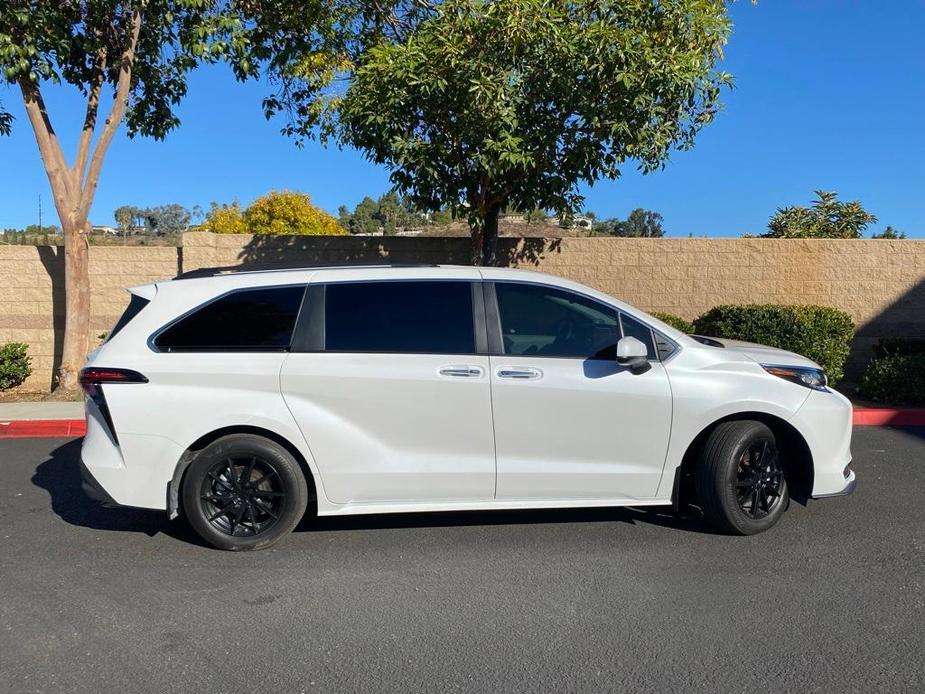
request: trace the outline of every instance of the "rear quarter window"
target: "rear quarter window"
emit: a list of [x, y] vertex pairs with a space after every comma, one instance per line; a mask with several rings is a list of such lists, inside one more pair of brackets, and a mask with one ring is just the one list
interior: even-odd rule
[[298, 286], [270, 287], [238, 290], [220, 297], [181, 318], [158, 333], [153, 342], [156, 348], [163, 351], [282, 351], [289, 348], [295, 324], [302, 302], [306, 287]]

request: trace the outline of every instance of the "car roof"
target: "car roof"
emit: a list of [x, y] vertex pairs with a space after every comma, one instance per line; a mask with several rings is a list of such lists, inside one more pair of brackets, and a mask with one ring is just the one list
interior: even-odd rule
[[484, 268], [460, 265], [414, 264], [364, 264], [360, 265], [339, 265], [280, 268], [245, 269], [231, 268], [204, 269], [182, 274], [177, 278], [157, 285], [209, 286], [213, 291], [225, 291], [240, 287], [275, 286], [322, 281], [326, 282], [401, 279], [448, 279], [471, 280], [513, 278], [560, 285], [569, 284], [566, 279], [534, 271], [509, 268]]

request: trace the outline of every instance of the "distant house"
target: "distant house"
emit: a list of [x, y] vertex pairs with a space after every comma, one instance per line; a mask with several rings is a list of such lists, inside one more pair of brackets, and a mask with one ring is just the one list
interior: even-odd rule
[[103, 225], [91, 225], [91, 233], [115, 235], [119, 234], [119, 230], [111, 226]]

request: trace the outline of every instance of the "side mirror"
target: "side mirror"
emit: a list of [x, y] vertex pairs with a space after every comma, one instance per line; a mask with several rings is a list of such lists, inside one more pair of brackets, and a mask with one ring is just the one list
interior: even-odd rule
[[646, 345], [636, 337], [628, 336], [619, 340], [617, 344], [617, 363], [624, 366], [634, 373], [642, 373], [648, 370], [650, 366], [648, 359], [648, 351]]

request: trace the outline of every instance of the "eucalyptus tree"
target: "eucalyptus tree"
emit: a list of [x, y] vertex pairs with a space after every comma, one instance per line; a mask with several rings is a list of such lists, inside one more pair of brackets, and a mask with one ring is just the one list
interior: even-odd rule
[[[129, 135], [160, 139], [180, 124], [174, 108], [187, 92], [187, 73], [203, 60], [233, 59], [240, 77], [252, 71], [244, 49], [246, 19], [236, 4], [209, 0], [4, 0], [0, 5], [0, 74], [12, 92], [18, 92], [38, 147], [64, 234], [66, 314], [62, 356], [56, 386], [70, 391], [77, 387], [77, 373], [87, 354], [89, 333], [88, 219], [108, 149], [124, 121]], [[55, 127], [72, 112], [51, 113], [45, 92], [66, 84], [83, 95], [76, 145], [69, 154]], [[12, 123], [10, 114], [0, 107], [0, 133], [8, 132]]]

